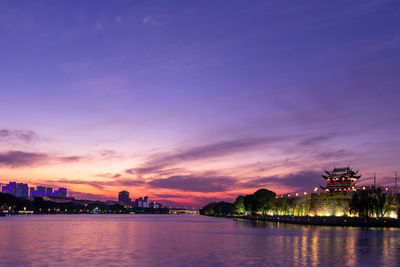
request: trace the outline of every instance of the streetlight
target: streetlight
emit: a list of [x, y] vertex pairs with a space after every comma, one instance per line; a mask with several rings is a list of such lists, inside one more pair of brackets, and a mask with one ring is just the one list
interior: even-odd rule
[[315, 193], [318, 189], [316, 186], [314, 189], [314, 191]]

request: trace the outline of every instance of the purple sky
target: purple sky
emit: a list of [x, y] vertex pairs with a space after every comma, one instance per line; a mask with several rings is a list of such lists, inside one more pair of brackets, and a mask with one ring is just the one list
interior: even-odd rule
[[323, 183], [319, 174], [326, 168], [350, 164], [362, 174], [361, 184], [368, 184], [375, 170], [380, 184], [392, 183], [394, 171], [399, 170], [400, 150], [400, 16], [399, 1], [280, 1], [3, 1], [0, 10], [0, 91], [0, 182], [26, 181], [33, 185], [66, 186], [78, 197], [115, 199], [118, 191], [128, 189], [135, 198], [147, 194], [153, 199], [198, 205], [214, 200], [231, 200], [238, 194], [250, 193], [263, 186], [279, 192], [309, 191]]

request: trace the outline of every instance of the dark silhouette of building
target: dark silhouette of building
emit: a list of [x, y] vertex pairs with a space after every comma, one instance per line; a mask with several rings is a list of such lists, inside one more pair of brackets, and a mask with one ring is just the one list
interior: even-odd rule
[[129, 192], [127, 191], [120, 191], [118, 197], [118, 201], [128, 205], [131, 204], [131, 199], [129, 197]]
[[18, 183], [17, 186], [17, 197], [21, 197], [26, 198], [28, 197], [28, 185], [23, 183]]
[[37, 187], [36, 191], [32, 186], [30, 189], [30, 196], [33, 197], [40, 197], [45, 196], [61, 198], [67, 198], [67, 189], [65, 188], [59, 188], [58, 190], [54, 190], [54, 192], [52, 188], [47, 188], [44, 186], [37, 186]]
[[28, 196], [28, 185], [23, 183], [9, 182], [9, 184], [4, 186], [2, 186], [2, 193], [5, 193], [13, 195], [17, 197], [22, 197], [27, 198]]
[[58, 190], [54, 190], [53, 195], [54, 197], [65, 198], [67, 197], [67, 189], [65, 188], [59, 188]]
[[37, 192], [40, 194], [45, 194], [46, 192], [46, 187], [44, 186], [37, 186]]
[[7, 185], [1, 186], [2, 192], [3, 193], [11, 194], [17, 197], [29, 198], [28, 197], [28, 196], [33, 197], [38, 197], [45, 196], [63, 198], [67, 198], [67, 189], [65, 188], [59, 188], [58, 190], [54, 190], [54, 192], [52, 188], [47, 188], [44, 186], [37, 186], [36, 191], [34, 187], [28, 187], [28, 184], [12, 182], [8, 182], [10, 183]]
[[148, 208], [157, 209], [162, 208], [162, 205], [160, 203], [152, 202], [150, 201], [148, 196], [143, 197], [145, 198], [140, 197], [134, 201], [133, 205], [137, 208]]

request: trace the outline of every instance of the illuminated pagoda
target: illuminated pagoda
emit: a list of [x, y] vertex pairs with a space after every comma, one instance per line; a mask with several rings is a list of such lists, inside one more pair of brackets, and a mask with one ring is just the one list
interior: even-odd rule
[[357, 175], [359, 171], [355, 171], [350, 168], [351, 167], [338, 168], [334, 167], [333, 171], [328, 171], [324, 170], [326, 175], [322, 175], [322, 176], [327, 182], [327, 183], [326, 187], [321, 186], [321, 188], [325, 190], [326, 192], [343, 191], [355, 191], [356, 187], [356, 182], [361, 176], [362, 175]]

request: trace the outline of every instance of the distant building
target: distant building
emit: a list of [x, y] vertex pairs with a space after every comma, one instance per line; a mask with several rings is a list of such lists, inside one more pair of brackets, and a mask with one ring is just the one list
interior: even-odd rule
[[2, 186], [2, 193], [5, 193], [13, 195], [17, 197], [21, 197], [26, 198], [28, 197], [28, 185], [23, 183], [9, 182], [9, 184], [7, 185]]
[[46, 187], [44, 186], [37, 186], [37, 192], [40, 194], [45, 194], [46, 192]]
[[34, 187], [31, 187], [29, 191], [30, 191], [30, 197], [41, 197], [46, 196], [50, 197], [63, 198], [67, 198], [67, 189], [65, 188], [59, 188], [58, 190], [54, 190], [54, 192], [52, 188], [47, 188], [44, 186], [37, 186], [37, 188], [35, 191]]
[[59, 189], [54, 191], [52, 195], [55, 197], [63, 198], [67, 198], [67, 189], [65, 188], [59, 188]]
[[131, 199], [129, 197], [129, 192], [127, 191], [121, 191], [120, 193], [119, 191], [118, 197], [118, 201], [128, 205], [132, 204], [131, 203]]
[[139, 198], [135, 200], [135, 207], [139, 207], [139, 208], [143, 207], [143, 199], [144, 198], [140, 197]]
[[26, 198], [28, 197], [28, 185], [23, 183], [18, 183], [17, 186], [17, 197], [21, 197]]
[[322, 175], [323, 178], [327, 181], [327, 185], [324, 187], [321, 186], [321, 188], [328, 192], [341, 191], [355, 191], [356, 189], [356, 182], [361, 176], [362, 175], [357, 175], [359, 171], [354, 171], [349, 167], [346, 167], [342, 168], [334, 168], [333, 171], [328, 171], [324, 170], [326, 175]]
[[143, 208], [150, 208], [150, 202], [148, 196], [145, 196], [143, 202]]
[[162, 208], [162, 205], [160, 203], [152, 202], [150, 201], [148, 196], [143, 197], [145, 198], [140, 197], [134, 201], [134, 206], [138, 208], [151, 208], [155, 209]]
[[67, 189], [65, 188], [60, 188], [57, 190], [52, 191], [54, 190], [51, 188], [47, 188], [44, 186], [37, 186], [36, 191], [34, 187], [28, 187], [28, 184], [22, 183], [10, 182], [8, 183], [10, 184], [1, 186], [1, 189], [2, 193], [12, 194], [13, 195], [17, 197], [28, 198], [28, 196], [33, 197], [40, 197], [44, 196], [62, 198], [67, 198]]
[[162, 208], [162, 205], [159, 203], [155, 202], [151, 202], [150, 204], [150, 208], [157, 209]]

